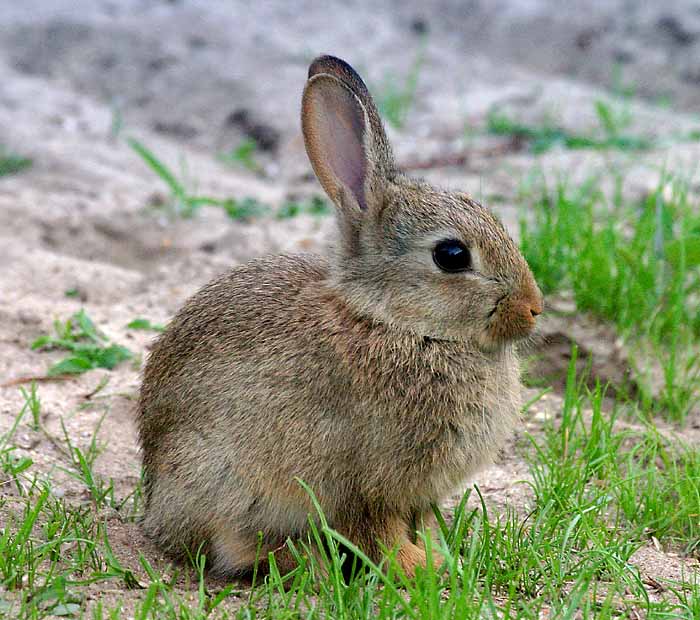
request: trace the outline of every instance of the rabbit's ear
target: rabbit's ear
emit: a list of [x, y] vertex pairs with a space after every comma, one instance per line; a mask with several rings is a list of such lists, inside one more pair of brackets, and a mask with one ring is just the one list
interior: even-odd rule
[[364, 83], [350, 66], [341, 60], [328, 56], [321, 56], [312, 63], [302, 101], [302, 127], [307, 153], [317, 177], [329, 197], [343, 210], [357, 206], [362, 212], [382, 202], [382, 192], [387, 180], [391, 180], [395, 174], [392, 155], [377, 111]]

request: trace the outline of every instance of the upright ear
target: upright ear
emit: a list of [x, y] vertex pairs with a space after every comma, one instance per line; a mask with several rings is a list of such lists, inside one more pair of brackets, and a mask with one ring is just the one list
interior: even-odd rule
[[381, 121], [367, 88], [355, 71], [345, 61], [329, 56], [321, 56], [312, 63], [309, 70], [309, 77], [302, 97], [302, 127], [307, 153], [315, 173], [327, 194], [340, 208], [364, 211], [381, 202], [384, 187], [396, 174], [392, 156]]

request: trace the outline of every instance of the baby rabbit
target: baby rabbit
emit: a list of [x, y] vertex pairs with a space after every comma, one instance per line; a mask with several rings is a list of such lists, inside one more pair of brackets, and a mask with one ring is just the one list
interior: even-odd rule
[[148, 357], [140, 395], [138, 420], [145, 472], [146, 513], [143, 527], [168, 553], [181, 555], [203, 546], [216, 572], [228, 576], [249, 570], [254, 564], [262, 531], [261, 559], [273, 550], [282, 573], [295, 565], [284, 541], [305, 535], [312, 505], [296, 478], [304, 480], [316, 494], [330, 525], [360, 547], [373, 561], [380, 561], [382, 549], [397, 549], [397, 561], [409, 577], [427, 560], [414, 528], [431, 514], [431, 503], [439, 502], [492, 457], [518, 421], [520, 384], [515, 342], [531, 333], [544, 301], [527, 264], [498, 219], [463, 193], [439, 190], [398, 171], [378, 113], [364, 82], [345, 61], [325, 55], [312, 62], [302, 100], [301, 121], [307, 153], [318, 179], [337, 209], [338, 235], [332, 256], [286, 255], [256, 259], [219, 277], [195, 294], [174, 318]]

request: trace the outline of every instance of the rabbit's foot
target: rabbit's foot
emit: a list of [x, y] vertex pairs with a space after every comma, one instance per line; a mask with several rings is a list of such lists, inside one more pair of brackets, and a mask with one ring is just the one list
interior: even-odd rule
[[417, 567], [425, 568], [427, 561], [426, 555], [424, 549], [411, 542], [406, 540], [399, 549], [396, 558], [399, 565], [406, 576], [410, 578], [415, 577]]
[[419, 543], [415, 544], [409, 541], [405, 542], [399, 550], [397, 554], [397, 561], [405, 574], [410, 578], [414, 578], [417, 567], [425, 568], [429, 563], [438, 573], [445, 560], [443, 555], [433, 547], [430, 549], [430, 558], [428, 558], [423, 542], [419, 538]]
[[[425, 547], [425, 542], [423, 538], [419, 536], [416, 544], [423, 552], [426, 558], [424, 565], [430, 564], [437, 570], [441, 568], [445, 561], [444, 555], [435, 547], [438, 547], [432, 538], [433, 542], [430, 549], [430, 558], [427, 557], [427, 553]], [[425, 536], [431, 535], [430, 532], [425, 532]]]
[[[389, 550], [394, 549], [396, 562], [407, 577], [413, 578], [418, 567], [425, 568], [428, 563], [424, 543], [420, 536], [416, 537], [415, 520], [407, 523], [404, 519], [397, 517], [387, 520], [376, 528], [379, 532], [375, 539], [379, 546]], [[442, 555], [432, 549], [432, 562], [433, 566], [439, 567], [443, 560]]]
[[[421, 531], [415, 531], [411, 539], [426, 555], [426, 566], [429, 562], [435, 569], [439, 569], [444, 564], [445, 560], [444, 556], [438, 549], [437, 539], [434, 533], [437, 531], [437, 524], [431, 514], [424, 517], [419, 523], [421, 528]], [[430, 558], [427, 557], [426, 542], [426, 538], [430, 538]]]

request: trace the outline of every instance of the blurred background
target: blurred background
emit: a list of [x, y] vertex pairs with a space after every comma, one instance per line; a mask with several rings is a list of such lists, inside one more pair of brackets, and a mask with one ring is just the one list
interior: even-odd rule
[[[322, 250], [332, 239], [333, 217], [305, 157], [299, 124], [300, 98], [310, 60], [322, 52], [346, 58], [362, 75], [373, 93], [402, 167], [439, 185], [464, 190], [494, 209], [521, 245], [548, 298], [550, 312], [536, 346], [533, 375], [558, 383], [567, 364], [572, 341], [593, 357], [594, 375], [619, 385], [627, 382], [631, 361], [621, 341], [668, 297], [669, 267], [641, 275], [619, 265], [645, 264], [649, 255], [677, 261], [679, 208], [671, 176], [684, 180], [683, 226], [694, 235], [694, 182], [700, 136], [700, 2], [572, 1], [523, 0], [403, 2], [240, 2], [233, 0], [31, 0], [0, 4], [0, 252], [7, 267], [0, 277], [0, 337], [4, 333], [0, 370], [9, 375], [37, 373], [37, 355], [26, 346], [58, 317], [72, 317], [81, 307], [114, 338], [143, 349], [151, 336], [125, 328], [136, 316], [161, 326], [196, 288], [231, 265], [268, 252]], [[626, 232], [618, 239], [582, 238], [578, 230], [600, 226], [591, 213], [611, 213], [608, 225]], [[645, 241], [627, 257], [621, 249], [635, 234], [635, 221], [665, 222], [662, 234], [647, 227]], [[700, 325], [696, 303], [682, 315], [685, 322]], [[645, 291], [629, 291], [624, 284], [647, 278]], [[139, 377], [125, 369], [124, 383], [135, 389]]]
[[[700, 100], [700, 3], [680, 0], [670, 2], [521, 0], [405, 2], [273, 2], [130, 0], [31, 0], [0, 4], [0, 144], [3, 155], [0, 183], [0, 249], [11, 266], [0, 279], [10, 333], [17, 333], [18, 305], [41, 323], [51, 314], [72, 312], [77, 301], [64, 293], [77, 290], [78, 302], [95, 304], [104, 321], [115, 323], [137, 310], [164, 322], [192, 290], [229, 265], [266, 252], [320, 249], [334, 226], [305, 156], [299, 126], [300, 97], [309, 61], [318, 53], [332, 53], [349, 61], [365, 78], [382, 112], [401, 166], [438, 184], [463, 189], [492, 207], [518, 239], [522, 220], [532, 215], [523, 196], [564, 181], [576, 186], [595, 176], [601, 187], [621, 186], [625, 195], [640, 201], [658, 188], [662, 168], [693, 177], [700, 127], [695, 111]], [[549, 293], [558, 287], [544, 265], [538, 274]]]

